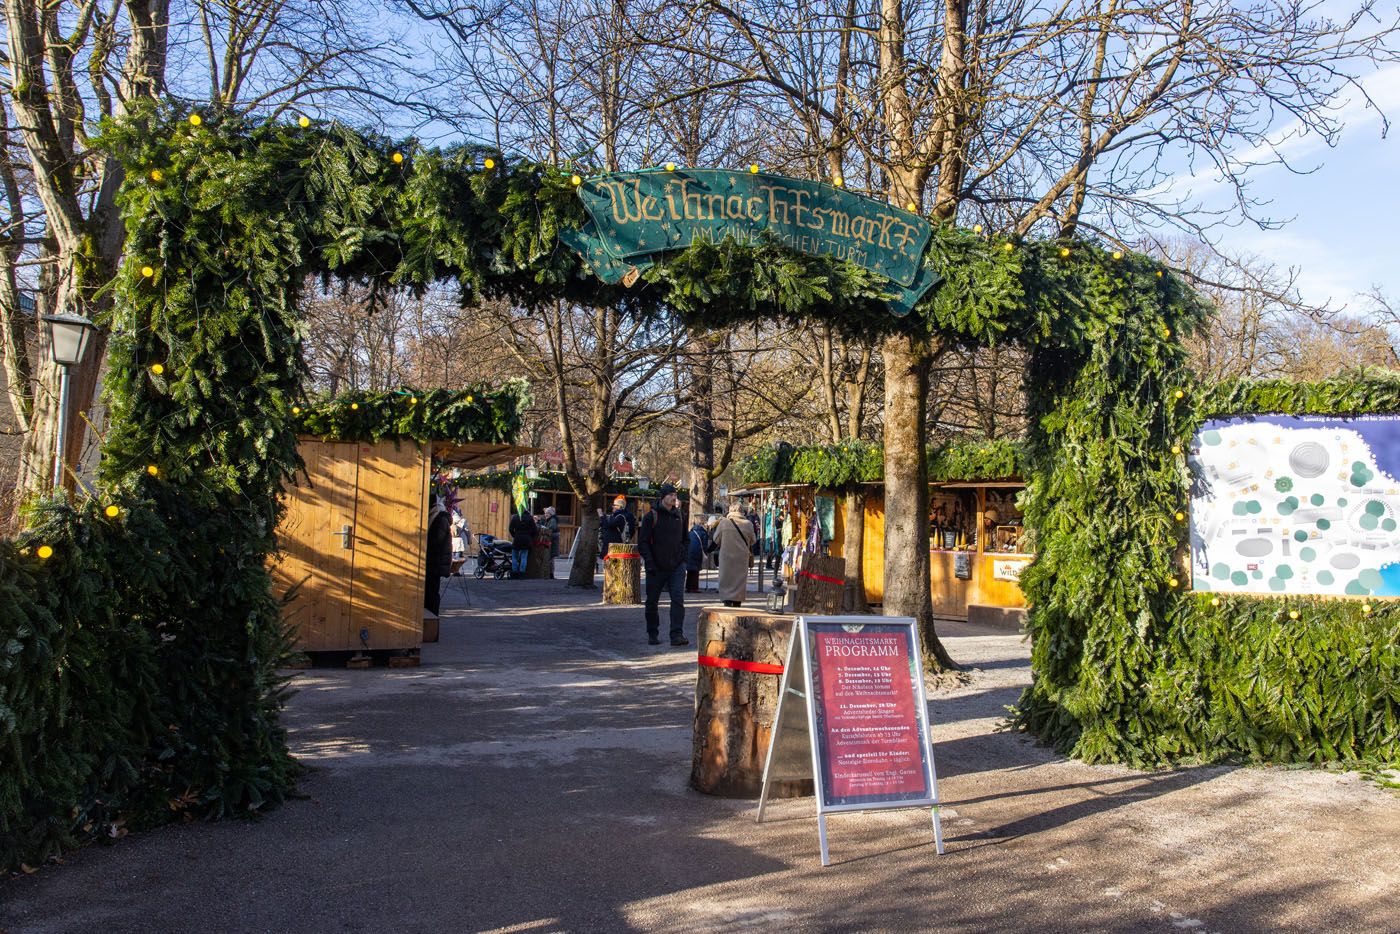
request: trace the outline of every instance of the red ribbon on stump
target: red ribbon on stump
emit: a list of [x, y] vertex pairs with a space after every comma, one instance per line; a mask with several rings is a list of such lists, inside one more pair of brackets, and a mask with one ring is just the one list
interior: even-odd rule
[[781, 675], [784, 671], [784, 665], [762, 663], [702, 655], [698, 657], [699, 665], [759, 673]]
[[805, 570], [798, 571], [798, 576], [812, 579], [824, 582], [845, 585], [844, 579], [836, 578], [819, 574]]

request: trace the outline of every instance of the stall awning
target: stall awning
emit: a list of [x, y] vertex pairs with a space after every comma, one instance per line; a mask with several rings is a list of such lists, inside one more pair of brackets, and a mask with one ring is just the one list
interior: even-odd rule
[[521, 457], [537, 453], [540, 449], [526, 446], [472, 442], [465, 443], [433, 442], [433, 456], [445, 467], [457, 468], [469, 470], [486, 468], [507, 463]]

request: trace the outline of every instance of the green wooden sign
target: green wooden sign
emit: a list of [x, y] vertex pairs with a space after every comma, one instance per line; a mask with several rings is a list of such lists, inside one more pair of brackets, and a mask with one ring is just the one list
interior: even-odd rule
[[931, 232], [929, 222], [915, 214], [826, 184], [760, 173], [686, 169], [607, 174], [588, 179], [579, 187], [580, 195], [592, 222], [580, 230], [560, 234], [564, 241], [582, 255], [594, 273], [607, 282], [623, 281], [655, 262], [658, 253], [685, 248], [698, 239], [719, 242], [727, 237], [747, 241], [767, 233], [794, 250], [845, 260], [889, 279], [890, 308], [897, 314], [906, 314], [941, 277], [925, 268], [922, 260]]

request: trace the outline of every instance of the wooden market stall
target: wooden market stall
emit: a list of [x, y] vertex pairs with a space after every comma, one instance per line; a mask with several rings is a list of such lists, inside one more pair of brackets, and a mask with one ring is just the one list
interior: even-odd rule
[[[471, 482], [485, 478], [468, 478], [468, 484], [460, 488], [458, 507], [466, 518], [474, 536], [483, 533], [499, 538], [508, 538], [508, 526], [512, 511], [508, 474], [503, 477], [498, 471], [493, 483]], [[586, 504], [569, 488], [558, 471], [542, 471], [539, 478], [530, 484], [531, 512], [539, 516], [548, 505], [555, 507], [560, 531], [559, 551], [562, 556], [570, 554]], [[605, 509], [611, 509], [611, 502], [616, 495], [623, 495], [627, 501], [627, 507], [639, 521], [655, 502], [656, 486], [642, 488], [633, 483], [623, 484], [615, 479], [605, 494]], [[688, 491], [678, 490], [685, 508]]]
[[[1017, 480], [935, 484], [930, 487], [930, 571], [934, 615], [986, 623], [1020, 624], [1026, 603], [1018, 582], [1022, 571], [1034, 558], [1032, 543], [1015, 499], [1025, 484]], [[875, 604], [883, 601], [884, 539], [884, 495], [878, 491], [866, 496], [863, 569], [868, 600]]]
[[341, 442], [302, 437], [298, 445], [306, 470], [286, 491], [286, 513], [278, 529], [279, 553], [271, 567], [276, 595], [293, 594], [285, 615], [296, 630], [296, 648], [302, 652], [383, 651], [402, 653], [418, 650], [423, 640], [426, 527], [430, 479], [434, 462], [444, 467], [480, 468], [505, 462], [535, 450], [506, 444], [399, 441]]
[[[1015, 499], [1025, 483], [1015, 478], [990, 481], [937, 483], [930, 486], [930, 578], [935, 616], [1018, 626], [1026, 604], [1018, 582], [1022, 570], [1034, 559], [1033, 546]], [[831, 531], [818, 533], [830, 555], [843, 558], [845, 543], [844, 497], [803, 484], [789, 484], [768, 489], [781, 495], [793, 539], [807, 541], [815, 516], [835, 508]], [[862, 566], [867, 601], [875, 606], [883, 603], [884, 543], [884, 498], [881, 484], [867, 484], [865, 497]]]

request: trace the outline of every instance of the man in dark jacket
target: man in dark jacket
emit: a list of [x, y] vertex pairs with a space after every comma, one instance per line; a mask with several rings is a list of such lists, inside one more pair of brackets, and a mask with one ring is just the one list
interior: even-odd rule
[[426, 547], [425, 608], [437, 615], [440, 611], [441, 579], [451, 573], [452, 554], [451, 537], [451, 519], [441, 496], [435, 497], [429, 514]]
[[522, 511], [511, 518], [508, 529], [512, 542], [512, 577], [524, 577], [527, 569], [529, 552], [538, 537], [538, 526], [532, 515], [527, 511]]
[[684, 589], [688, 548], [687, 531], [674, 486], [663, 483], [656, 506], [642, 519], [638, 537], [638, 547], [645, 570], [645, 616], [649, 645], [659, 645], [659, 599], [663, 588], [668, 590], [670, 597], [670, 645], [675, 646], [690, 645], [683, 633], [684, 616]]

